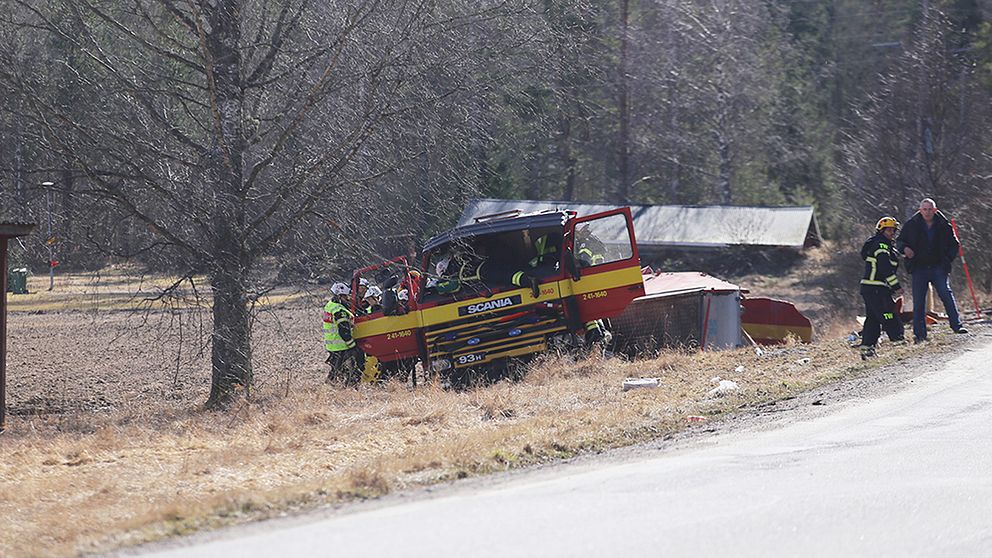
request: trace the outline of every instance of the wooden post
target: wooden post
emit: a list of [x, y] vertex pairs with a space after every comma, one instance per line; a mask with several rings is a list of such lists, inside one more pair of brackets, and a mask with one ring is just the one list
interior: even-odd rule
[[8, 244], [8, 237], [4, 236], [0, 236], [0, 269], [2, 292], [0, 296], [0, 434], [5, 430], [6, 408], [5, 394], [6, 374], [6, 316], [7, 312], [8, 262], [7, 254]]
[[5, 391], [6, 383], [6, 340], [7, 326], [6, 322], [7, 312], [8, 264], [8, 239], [27, 235], [34, 228], [35, 224], [0, 223], [0, 270], [2, 291], [0, 291], [0, 434], [6, 429], [6, 395]]

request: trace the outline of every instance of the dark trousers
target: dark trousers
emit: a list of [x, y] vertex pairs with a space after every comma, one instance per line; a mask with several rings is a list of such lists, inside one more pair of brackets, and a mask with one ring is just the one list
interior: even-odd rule
[[862, 346], [875, 346], [883, 328], [892, 342], [904, 339], [903, 325], [894, 313], [895, 305], [889, 288], [879, 286], [861, 285], [861, 292], [865, 305], [866, 317], [862, 332]]
[[350, 385], [356, 384], [361, 380], [362, 368], [359, 367], [359, 362], [364, 363], [364, 358], [358, 358], [365, 355], [357, 347], [341, 351], [329, 352], [326, 362], [330, 365], [330, 369], [328, 373], [328, 380], [338, 380]]
[[915, 269], [912, 273], [913, 317], [913, 330], [915, 339], [926, 339], [927, 335], [926, 320], [926, 299], [929, 285], [933, 284], [936, 291], [943, 304], [952, 329], [957, 330], [962, 326], [955, 299], [948, 281], [948, 274], [938, 267], [929, 267], [920, 269]]

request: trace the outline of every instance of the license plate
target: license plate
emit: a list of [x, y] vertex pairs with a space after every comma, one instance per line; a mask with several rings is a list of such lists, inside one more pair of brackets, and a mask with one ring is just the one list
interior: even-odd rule
[[486, 353], [482, 352], [477, 353], [472, 353], [460, 355], [454, 358], [456, 366], [465, 366], [482, 362], [485, 359]]

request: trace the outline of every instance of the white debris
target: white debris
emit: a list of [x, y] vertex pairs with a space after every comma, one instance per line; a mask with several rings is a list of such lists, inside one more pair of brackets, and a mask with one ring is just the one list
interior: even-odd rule
[[811, 362], [811, 358], [807, 357], [806, 358], [802, 358], [796, 361], [796, 364], [802, 365], [806, 365], [810, 363]]
[[642, 388], [655, 388], [660, 386], [660, 378], [626, 378], [623, 383], [623, 391], [627, 391], [631, 389]]
[[755, 352], [756, 356], [760, 357], [763, 356], [764, 352], [760, 347], [755, 347]]
[[745, 370], [745, 366], [741, 365], [740, 365], [736, 367], [734, 371], [737, 373], [743, 373]]
[[733, 392], [739, 389], [739, 385], [735, 382], [730, 380], [720, 380], [717, 386], [708, 392], [708, 397], [720, 397]]

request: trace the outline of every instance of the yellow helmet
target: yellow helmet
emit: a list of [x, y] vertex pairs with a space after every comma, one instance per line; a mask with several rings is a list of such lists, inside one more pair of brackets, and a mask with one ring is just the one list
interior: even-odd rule
[[886, 228], [893, 228], [898, 229], [900, 225], [896, 219], [892, 217], [882, 217], [877, 223], [876, 228], [876, 232], [881, 231]]

